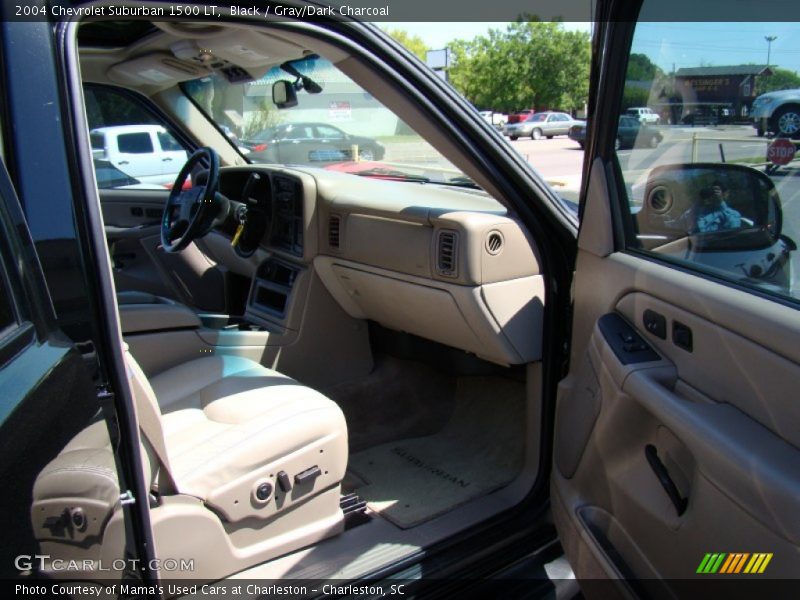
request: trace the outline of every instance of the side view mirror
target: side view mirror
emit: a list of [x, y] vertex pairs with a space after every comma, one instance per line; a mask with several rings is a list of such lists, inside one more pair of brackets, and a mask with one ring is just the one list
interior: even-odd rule
[[780, 199], [774, 184], [768, 176], [762, 172], [744, 165], [712, 163], [694, 163], [661, 166], [652, 170], [646, 182], [642, 208], [637, 215], [639, 233], [653, 239], [660, 239], [663, 244], [684, 239], [695, 253], [756, 250], [770, 247], [781, 238], [782, 212]]
[[298, 105], [296, 92], [294, 86], [291, 82], [284, 80], [277, 80], [272, 87], [272, 100], [278, 109], [290, 108]]

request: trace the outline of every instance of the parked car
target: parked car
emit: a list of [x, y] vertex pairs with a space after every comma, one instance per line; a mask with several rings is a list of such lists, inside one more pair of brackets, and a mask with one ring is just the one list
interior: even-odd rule
[[[659, 130], [643, 124], [635, 118], [628, 116], [620, 116], [615, 144], [615, 149], [630, 148], [635, 146], [655, 148], [663, 139], [663, 134]], [[587, 124], [583, 124], [575, 125], [571, 127], [568, 134], [569, 138], [577, 142], [581, 148], [585, 147]]]
[[765, 93], [760, 95], [754, 100], [751, 113], [753, 124], [759, 136], [769, 133], [782, 137], [795, 138], [800, 137], [800, 89], [795, 88]]
[[573, 119], [568, 113], [554, 112], [547, 111], [529, 115], [525, 120], [517, 123], [510, 123], [505, 127], [505, 132], [511, 140], [516, 140], [520, 137], [525, 136], [529, 136], [535, 140], [541, 139], [543, 137], [550, 139], [557, 135], [567, 135], [571, 127], [585, 123], [584, 121]]
[[479, 112], [483, 119], [487, 121], [490, 124], [501, 130], [505, 125], [508, 121], [509, 117], [505, 114], [488, 110], [483, 111], [479, 111]]
[[353, 147], [358, 147], [358, 159], [367, 161], [384, 159], [385, 147], [373, 138], [352, 135], [331, 124], [318, 122], [300, 122], [282, 124], [262, 131], [251, 137], [240, 141], [240, 145], [251, 150], [248, 159], [254, 162], [283, 162], [299, 164], [308, 164], [331, 163], [352, 160]]
[[531, 108], [529, 109], [524, 109], [509, 115], [507, 123], [518, 123], [523, 121], [531, 115], [535, 114], [535, 109]]
[[642, 124], [655, 125], [660, 124], [660, 116], [648, 107], [631, 107], [626, 110], [627, 115], [636, 119]]
[[144, 124], [101, 127], [91, 130], [90, 136], [94, 158], [107, 161], [120, 170], [144, 183], [162, 184], [174, 181], [181, 167], [187, 159], [187, 153], [167, 130], [162, 125]]

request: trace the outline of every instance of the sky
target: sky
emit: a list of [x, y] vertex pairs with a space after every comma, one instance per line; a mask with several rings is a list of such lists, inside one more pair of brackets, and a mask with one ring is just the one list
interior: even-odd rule
[[[637, 26], [633, 51], [646, 54], [667, 73], [674, 68], [704, 66], [723, 66], [753, 63], [766, 65], [768, 45], [764, 36], [778, 36], [771, 46], [770, 65], [800, 72], [800, 45], [795, 41], [800, 39], [800, 23], [729, 22], [725, 23], [642, 23]], [[507, 23], [456, 22], [451, 23], [398, 22], [383, 25], [393, 29], [401, 29], [422, 38], [431, 49], [445, 48], [449, 41], [459, 38], [466, 39], [484, 34], [491, 28], [505, 29]], [[589, 23], [565, 23], [566, 29], [590, 31]]]

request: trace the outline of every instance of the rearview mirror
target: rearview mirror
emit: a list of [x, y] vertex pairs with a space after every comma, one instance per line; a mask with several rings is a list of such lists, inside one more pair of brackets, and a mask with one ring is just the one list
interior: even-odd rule
[[663, 165], [651, 171], [646, 183], [641, 210], [637, 216], [639, 232], [647, 235], [643, 237], [668, 243], [685, 237], [693, 252], [717, 252], [755, 250], [771, 247], [780, 238], [782, 223], [781, 205], [778, 193], [772, 181], [762, 172], [743, 165], [711, 163]]
[[295, 88], [291, 82], [284, 80], [278, 80], [273, 84], [272, 91], [272, 99], [277, 108], [281, 109], [295, 107], [298, 103]]

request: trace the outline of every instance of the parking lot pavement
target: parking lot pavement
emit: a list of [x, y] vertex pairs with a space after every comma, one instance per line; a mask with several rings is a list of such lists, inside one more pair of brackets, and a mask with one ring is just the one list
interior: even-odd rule
[[[658, 126], [665, 139], [656, 149], [638, 148], [634, 151], [621, 149], [618, 154], [623, 171], [629, 180], [646, 173], [656, 164], [692, 162], [721, 162], [723, 154], [726, 161], [750, 161], [766, 155], [767, 139], [758, 137], [751, 125], [725, 125], [716, 127]], [[552, 139], [533, 140], [526, 138], [514, 141], [504, 138], [507, 143], [518, 152], [561, 194], [568, 197], [576, 197], [580, 188], [584, 153], [577, 143], [563, 135]], [[387, 144], [386, 162], [425, 164], [437, 162], [437, 156], [431, 147], [423, 143]], [[429, 160], [426, 153], [431, 155]]]
[[533, 140], [525, 138], [514, 141], [505, 138], [516, 150], [548, 180], [556, 180], [560, 178], [567, 180], [581, 175], [584, 153], [577, 143], [566, 137], [556, 137], [552, 139]]

